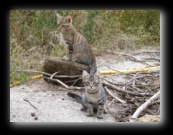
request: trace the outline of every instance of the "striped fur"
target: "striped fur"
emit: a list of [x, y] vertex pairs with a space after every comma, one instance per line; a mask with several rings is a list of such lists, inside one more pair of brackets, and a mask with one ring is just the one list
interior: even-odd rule
[[97, 72], [93, 75], [89, 75], [86, 71], [83, 71], [83, 75], [82, 75], [84, 87], [85, 87], [85, 91], [82, 97], [74, 93], [69, 92], [67, 95], [75, 99], [80, 103], [83, 105], [83, 110], [86, 110], [87, 112], [87, 116], [89, 117], [93, 116], [95, 110], [97, 113], [97, 118], [101, 119], [103, 118], [102, 114], [107, 112], [104, 109], [104, 105], [107, 99], [107, 97], [105, 93], [105, 91], [101, 84], [100, 74], [101, 73]]
[[85, 37], [81, 34], [73, 27], [72, 23], [72, 19], [70, 16], [64, 17], [63, 17], [58, 14], [57, 15], [57, 19], [58, 29], [60, 32], [60, 40], [62, 44], [66, 47], [68, 54], [67, 52], [66, 60], [78, 62], [77, 63], [88, 65], [90, 68], [90, 74], [92, 75], [97, 71], [96, 64], [96, 60], [90, 45]]

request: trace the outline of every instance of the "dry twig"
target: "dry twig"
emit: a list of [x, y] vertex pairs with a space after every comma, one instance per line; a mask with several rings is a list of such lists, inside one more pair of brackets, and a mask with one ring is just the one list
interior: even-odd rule
[[160, 55], [160, 51], [155, 51], [151, 52], [147, 51], [142, 51], [144, 52], [139, 52], [134, 54], [134, 55], [138, 55], [144, 53], [159, 53]]
[[23, 100], [29, 103], [32, 107], [38, 111], [38, 108], [33, 105], [27, 98], [24, 98]]
[[72, 90], [84, 90], [84, 87], [68, 86], [69, 85], [67, 85], [61, 81], [57, 79], [52, 79], [48, 77], [43, 77], [45, 78], [52, 81], [57, 82], [63, 86], [65, 88]]
[[98, 67], [107, 62], [112, 61], [120, 57], [123, 53], [122, 54], [118, 54], [120, 55], [116, 57], [117, 58], [107, 60], [97, 65], [97, 67]]
[[123, 104], [127, 104], [125, 101], [119, 98], [112, 94], [106, 86], [104, 87], [105, 89], [109, 94], [110, 95], [115, 99], [122, 103]]
[[124, 94], [127, 94], [135, 96], [148, 96], [148, 93], [142, 93], [134, 92], [126, 90], [124, 90], [121, 88], [114, 85], [110, 84], [105, 81], [103, 81], [103, 85], [104, 85], [110, 88], [118, 91]]
[[[140, 62], [145, 64], [149, 66], [153, 66], [147, 63], [147, 62], [143, 60], [138, 60], [140, 59], [136, 58], [133, 56], [129, 54], [119, 54], [111, 52], [108, 52], [116, 55], [119, 55], [117, 58], [120, 56], [125, 56], [129, 57], [130, 60], [136, 62]], [[108, 60], [109, 61], [112, 59]], [[103, 64], [102, 62], [101, 64]], [[99, 66], [100, 66], [100, 65], [99, 64]]]
[[[35, 73], [39, 73], [44, 75], [48, 77], [49, 77], [53, 74], [50, 74], [45, 72], [34, 70], [15, 70], [12, 72], [22, 72]], [[54, 78], [78, 78], [82, 76], [80, 75], [72, 76], [64, 75], [54, 75]]]
[[160, 91], [159, 91], [155, 94], [148, 100], [137, 109], [130, 119], [130, 122], [135, 122], [135, 121], [139, 115], [143, 110], [145, 110], [146, 107], [152, 104], [154, 100], [158, 98], [160, 95]]

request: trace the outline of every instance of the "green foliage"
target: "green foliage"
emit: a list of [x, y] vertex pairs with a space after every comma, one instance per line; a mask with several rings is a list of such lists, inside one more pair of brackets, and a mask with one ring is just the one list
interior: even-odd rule
[[12, 51], [11, 49], [10, 56], [10, 70], [13, 70], [11, 71], [10, 72], [10, 84], [13, 83], [17, 82], [15, 81], [26, 82], [27, 80], [28, 74], [24, 73], [20, 73], [20, 74], [16, 72], [13, 71], [18, 70], [25, 70], [30, 69], [31, 63], [32, 63], [31, 60], [32, 60], [30, 55], [27, 59], [24, 60], [24, 53], [23, 53], [24, 51], [21, 46], [16, 46]]
[[[56, 12], [64, 16], [70, 15], [72, 18], [74, 27], [82, 34], [86, 37], [92, 46], [95, 54], [99, 54], [104, 53], [104, 50], [109, 49], [114, 50], [128, 48], [135, 48], [139, 47], [143, 45], [160, 45], [160, 10], [55, 10], [11, 10], [10, 13], [10, 70], [18, 70], [31, 69], [32, 66], [34, 70], [41, 70], [41, 66], [36, 64], [41, 61], [43, 62], [46, 57], [51, 56], [63, 57], [65, 55], [65, 51], [64, 47], [60, 43], [57, 28]], [[27, 74], [21, 73], [10, 72], [10, 83], [19, 80], [25, 80]]]
[[138, 37], [141, 42], [141, 44], [145, 44], [144, 45], [148, 44], [152, 45], [153, 44], [159, 44], [160, 40], [160, 12], [155, 10], [133, 10], [129, 11], [124, 11], [121, 16], [122, 16], [119, 20], [121, 24], [121, 30], [122, 30], [128, 34], [134, 35]]

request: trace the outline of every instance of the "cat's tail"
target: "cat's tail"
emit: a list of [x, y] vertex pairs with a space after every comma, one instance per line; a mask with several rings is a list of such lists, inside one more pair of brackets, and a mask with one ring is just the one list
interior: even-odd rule
[[70, 92], [67, 93], [68, 96], [73, 98], [76, 99], [77, 102], [82, 103], [82, 97], [74, 93]]
[[97, 63], [93, 62], [90, 68], [90, 75], [92, 75], [92, 76], [96, 73], [97, 69], [96, 64]]

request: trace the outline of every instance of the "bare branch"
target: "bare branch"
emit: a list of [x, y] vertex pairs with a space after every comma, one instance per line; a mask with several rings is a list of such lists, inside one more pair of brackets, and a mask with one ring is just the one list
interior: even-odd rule
[[121, 88], [114, 85], [108, 83], [104, 81], [103, 80], [102, 84], [108, 87], [116, 90], [122, 93], [131, 95], [136, 96], [148, 96], [148, 93], [141, 93], [135, 92], [124, 90]]
[[124, 86], [126, 84], [122, 83], [114, 83], [104, 78], [101, 78], [111, 84], [116, 85]]
[[72, 86], [78, 81], [82, 79], [83, 78], [79, 78], [74, 80], [69, 81], [65, 81], [65, 83], [72, 82], [74, 83], [70, 86]]
[[33, 105], [27, 98], [24, 98], [23, 100], [29, 103], [32, 107], [38, 111], [38, 108]]
[[110, 95], [115, 99], [124, 104], [128, 104], [126, 102], [112, 94], [106, 86], [104, 87], [105, 89], [108, 93]]
[[109, 61], [112, 61], [120, 57], [123, 53], [122, 54], [118, 54], [120, 55], [116, 57], [117, 58], [107, 60], [97, 65], [97, 67], [98, 67], [105, 63]]
[[154, 100], [158, 98], [160, 95], [160, 91], [159, 91], [155, 94], [148, 100], [138, 108], [130, 119], [130, 122], [135, 122], [140, 113], [144, 110], [145, 110], [146, 107], [152, 104]]
[[154, 58], [143, 58], [146, 60], [155, 60], [160, 62], [160, 59]]
[[48, 77], [43, 77], [45, 78], [52, 81], [57, 82], [63, 86], [65, 88], [72, 90], [84, 90], [84, 87], [80, 87], [72, 86], [68, 86], [64, 83], [61, 81], [57, 79], [52, 79]]
[[[153, 66], [149, 64], [143, 60], [138, 60], [140, 59], [136, 58], [133, 56], [129, 54], [122, 54], [112, 53], [113, 54], [120, 55], [118, 57], [122, 55], [123, 56], [128, 56], [131, 61], [140, 62], [145, 64], [149, 66]], [[112, 59], [108, 60], [109, 61]], [[112, 52], [108, 52], [110, 53]], [[101, 64], [103, 64], [102, 62]], [[100, 65], [99, 64], [99, 66], [100, 66]]]
[[55, 76], [58, 72], [56, 72], [50, 76], [50, 79], [52, 79], [54, 75]]
[[[50, 74], [45, 72], [33, 70], [12, 70], [12, 72], [23, 72], [34, 73], [38, 73], [48, 76], [46, 77], [50, 77], [52, 74]], [[80, 75], [72, 76], [64, 75], [54, 75], [54, 78], [77, 78], [82, 76]]]
[[147, 51], [142, 51], [144, 52], [139, 52], [134, 54], [134, 55], [138, 55], [144, 53], [159, 53], [160, 55], [160, 51], [155, 51], [151, 52]]

